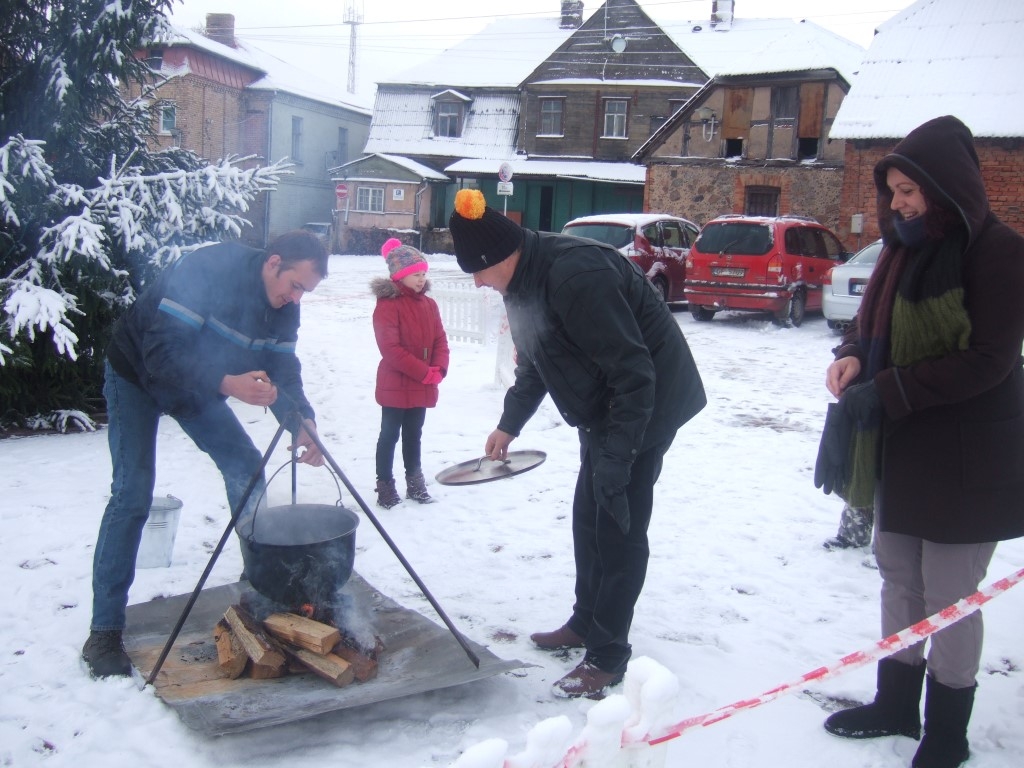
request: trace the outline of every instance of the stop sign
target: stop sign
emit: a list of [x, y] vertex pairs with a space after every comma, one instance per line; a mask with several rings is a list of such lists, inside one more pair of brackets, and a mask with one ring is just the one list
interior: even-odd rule
[[336, 195], [339, 200], [344, 200], [348, 196], [348, 190], [347, 185], [343, 183], [338, 183], [335, 188]]

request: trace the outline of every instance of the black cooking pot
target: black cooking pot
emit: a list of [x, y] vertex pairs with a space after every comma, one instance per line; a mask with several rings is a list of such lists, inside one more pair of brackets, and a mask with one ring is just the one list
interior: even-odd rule
[[316, 605], [328, 604], [351, 576], [355, 551], [355, 533], [359, 520], [355, 513], [341, 505], [309, 504], [294, 504], [258, 510], [254, 517], [239, 521], [235, 528], [240, 540], [246, 575], [252, 587], [265, 597], [295, 609], [305, 603]]

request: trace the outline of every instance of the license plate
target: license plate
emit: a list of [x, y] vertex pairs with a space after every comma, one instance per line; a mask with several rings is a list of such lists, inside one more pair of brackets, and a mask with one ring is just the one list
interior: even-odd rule
[[728, 267], [712, 267], [712, 273], [714, 276], [725, 277], [743, 277], [745, 272], [744, 268]]
[[865, 283], [851, 283], [850, 288], [850, 295], [863, 295], [865, 291], [866, 285]]

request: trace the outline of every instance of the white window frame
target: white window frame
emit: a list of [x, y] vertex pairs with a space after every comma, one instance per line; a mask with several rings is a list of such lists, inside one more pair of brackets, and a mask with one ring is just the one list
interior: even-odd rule
[[[462, 135], [465, 105], [459, 101], [439, 100], [435, 106], [436, 113], [435, 128], [435, 135], [444, 138], [461, 138]], [[442, 131], [442, 123], [447, 130]], [[454, 126], [450, 125], [454, 120]], [[448, 132], [453, 128], [454, 132]]]
[[[562, 97], [541, 97], [539, 100], [539, 112], [540, 116], [537, 135], [540, 137], [564, 137], [564, 111], [565, 99]], [[551, 111], [546, 112], [545, 108], [552, 105], [557, 105], [557, 112]], [[550, 121], [557, 116], [557, 126], [551, 126]]]
[[[604, 114], [602, 138], [610, 138], [623, 139], [628, 138], [627, 131], [629, 111], [629, 98], [605, 98], [604, 103]], [[613, 109], [621, 106], [624, 110]]]
[[294, 162], [302, 162], [303, 158], [303, 142], [304, 122], [302, 117], [298, 116], [292, 116], [291, 123], [292, 123], [291, 144], [291, 160]]
[[377, 213], [384, 213], [384, 187], [368, 186], [358, 186], [356, 192], [355, 210], [360, 212]]
[[162, 135], [173, 135], [176, 131], [177, 127], [176, 118], [176, 105], [172, 103], [162, 105], [160, 109], [160, 128], [159, 133]]

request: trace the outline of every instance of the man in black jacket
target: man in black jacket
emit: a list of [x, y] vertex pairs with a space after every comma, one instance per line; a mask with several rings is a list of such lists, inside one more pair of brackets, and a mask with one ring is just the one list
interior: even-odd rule
[[486, 439], [485, 453], [498, 461], [548, 394], [568, 424], [579, 428], [581, 463], [573, 503], [573, 535], [576, 569], [575, 602], [570, 620], [557, 630], [530, 635], [540, 649], [586, 648], [583, 662], [553, 686], [556, 696], [601, 698], [605, 688], [622, 680], [631, 652], [628, 635], [636, 602], [644, 582], [649, 554], [647, 534], [653, 503], [653, 488], [677, 429], [707, 405], [701, 378], [679, 326], [661, 297], [639, 269], [612, 247], [591, 240], [526, 230], [488, 206], [479, 190], [460, 190], [449, 224], [459, 265], [480, 286], [489, 286], [502, 294], [517, 355], [514, 385], [508, 390], [497, 429]]
[[[107, 355], [104, 389], [113, 475], [110, 498], [100, 525], [93, 563], [93, 609], [90, 634], [82, 653], [93, 677], [130, 676], [132, 667], [121, 641], [126, 607], [141, 536], [152, 503], [158, 422], [162, 414], [170, 414], [197, 446], [213, 459], [224, 478], [229, 504], [234, 512], [263, 458], [226, 402], [229, 395], [251, 405], [270, 407], [281, 422], [297, 409], [303, 422], [290, 427], [304, 463], [319, 466], [325, 461], [310, 435], [315, 434], [314, 413], [303, 392], [300, 364], [295, 352], [301, 296], [315, 289], [327, 272], [327, 252], [315, 234], [295, 230], [276, 239], [265, 252], [228, 242], [198, 249], [166, 269], [137, 299], [115, 325]], [[250, 499], [250, 506], [257, 501], [262, 482]]]

